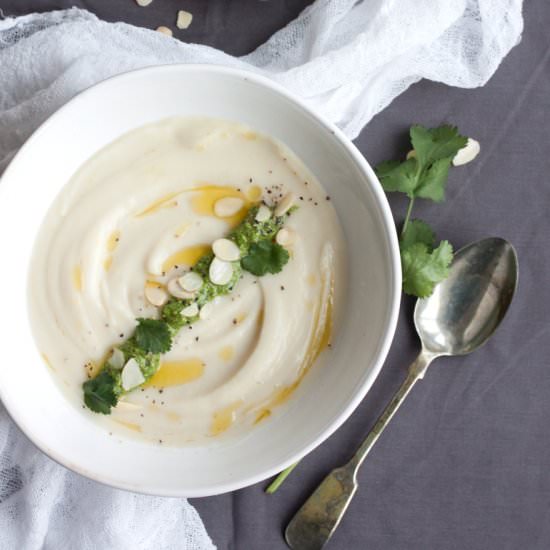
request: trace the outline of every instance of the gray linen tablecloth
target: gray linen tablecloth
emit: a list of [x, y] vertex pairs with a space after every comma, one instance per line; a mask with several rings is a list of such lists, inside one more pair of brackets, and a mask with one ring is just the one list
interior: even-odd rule
[[[484, 88], [473, 90], [454, 89], [425, 81], [413, 86], [367, 126], [355, 143], [372, 164], [408, 151], [407, 128], [414, 122], [435, 126], [448, 120], [481, 142], [481, 154], [476, 161], [451, 175], [445, 204], [419, 203], [414, 212], [434, 224], [441, 238], [449, 238], [457, 247], [490, 234], [508, 238], [518, 249], [521, 271], [519, 289], [512, 309], [493, 340], [472, 356], [439, 361], [416, 388], [366, 462], [359, 476], [360, 489], [331, 544], [330, 549], [452, 550], [533, 550], [550, 548], [550, 147], [550, 1], [526, 0], [524, 37]], [[265, 496], [263, 483], [231, 494], [193, 500], [218, 548], [245, 550], [285, 549], [281, 531], [301, 502], [329, 470], [347, 459], [403, 378], [419, 347], [411, 322], [413, 302], [407, 299], [403, 304], [396, 338], [384, 369], [366, 399], [347, 423], [302, 463], [275, 496]], [[246, 54], [297, 14], [308, 2], [301, 0], [239, 0], [157, 0], [148, 8], [139, 8], [130, 0], [0, 0], [0, 7], [7, 16], [78, 5], [107, 20], [120, 20], [152, 28], [173, 23], [177, 9], [187, 9], [195, 15], [190, 29], [175, 34], [183, 40], [208, 44], [234, 54]], [[404, 215], [404, 202], [395, 196], [389, 199], [398, 220]]]

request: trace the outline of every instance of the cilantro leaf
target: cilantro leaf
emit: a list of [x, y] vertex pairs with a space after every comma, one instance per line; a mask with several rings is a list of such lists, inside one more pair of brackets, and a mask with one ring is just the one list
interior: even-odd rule
[[135, 339], [138, 346], [144, 351], [154, 353], [164, 353], [170, 350], [172, 342], [171, 332], [167, 323], [162, 320], [139, 318], [137, 327], [135, 331]]
[[437, 128], [429, 129], [419, 125], [413, 125], [410, 130], [411, 143], [416, 152], [416, 156], [418, 160], [423, 167], [442, 159], [452, 159], [460, 149], [464, 147], [467, 142], [467, 138], [459, 134], [456, 127], [448, 125], [443, 125]]
[[444, 199], [445, 187], [450, 166], [453, 158], [460, 149], [466, 145], [467, 138], [459, 134], [456, 127], [445, 125], [431, 129], [418, 125], [411, 127], [410, 132], [411, 141], [416, 155], [400, 163], [396, 161], [388, 161], [380, 164], [374, 169], [385, 191], [390, 192], [396, 191], [405, 193], [411, 199], [422, 198], [440, 202]]
[[428, 224], [422, 220], [414, 219], [409, 222], [404, 232], [402, 233], [400, 241], [400, 247], [403, 249], [408, 247], [415, 243], [422, 243], [428, 246], [429, 250], [432, 250], [435, 242], [435, 234]]
[[415, 191], [417, 184], [417, 163], [416, 159], [412, 158], [400, 163], [397, 161], [389, 161], [379, 164], [375, 169], [377, 175], [383, 187], [386, 192], [392, 192], [397, 191], [405, 193], [412, 199], [415, 195]]
[[289, 254], [287, 250], [280, 245], [269, 240], [263, 240], [250, 246], [248, 255], [241, 259], [242, 268], [257, 276], [261, 276], [267, 273], [276, 273], [280, 272], [289, 259]]
[[437, 160], [426, 169], [421, 180], [416, 188], [416, 196], [421, 198], [430, 199], [436, 202], [441, 202], [444, 200], [445, 190], [445, 186], [448, 176], [448, 172], [452, 161], [452, 157]]
[[460, 135], [456, 127], [448, 125], [430, 129], [419, 125], [413, 125], [409, 131], [414, 154], [403, 162], [389, 161], [380, 164], [374, 169], [385, 192], [404, 192], [410, 199], [400, 239], [400, 246], [403, 274], [403, 288], [406, 293], [422, 297], [430, 295], [435, 285], [446, 277], [453, 255], [452, 246], [446, 241], [441, 242], [434, 251], [435, 235], [426, 223], [419, 220], [410, 220], [411, 212], [416, 198], [430, 199], [435, 202], [443, 202], [445, 195], [445, 188], [452, 160], [460, 149], [466, 146], [468, 138]]
[[430, 295], [433, 291], [435, 285], [446, 278], [448, 274], [448, 268], [452, 260], [453, 255], [453, 251], [452, 247], [448, 241], [442, 241], [436, 249], [432, 250], [424, 242], [417, 242], [401, 249], [401, 255], [403, 274], [403, 288], [406, 293], [422, 298]]
[[118, 382], [115, 374], [108, 370], [103, 370], [99, 375], [92, 379], [87, 381], [83, 384], [84, 396], [84, 402], [88, 408], [95, 412], [103, 414], [110, 414], [111, 408], [116, 406], [118, 400], [117, 391]]

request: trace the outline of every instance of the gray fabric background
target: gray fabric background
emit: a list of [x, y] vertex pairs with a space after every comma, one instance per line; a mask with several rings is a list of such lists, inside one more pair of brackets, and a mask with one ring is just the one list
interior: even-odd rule
[[[459, 90], [424, 81], [411, 88], [368, 125], [355, 143], [372, 164], [408, 151], [406, 132], [412, 122], [435, 126], [447, 120], [481, 142], [482, 153], [474, 163], [452, 172], [445, 204], [419, 203], [414, 213], [433, 223], [442, 238], [449, 238], [457, 247], [490, 234], [508, 238], [518, 249], [521, 271], [519, 290], [511, 311], [494, 339], [474, 355], [460, 359], [439, 360], [413, 392], [364, 465], [359, 477], [360, 489], [329, 549], [458, 550], [550, 549], [550, 254], [548, 248], [550, 231], [550, 1], [525, 0], [525, 29], [522, 43], [512, 51], [488, 85], [477, 90]], [[419, 347], [411, 323], [413, 301], [404, 300], [395, 342], [383, 371], [362, 405], [337, 433], [303, 461], [275, 496], [265, 496], [262, 483], [228, 495], [193, 500], [219, 550], [283, 550], [282, 527], [327, 471], [347, 459], [403, 378]], [[79, 5], [107, 20], [118, 20], [149, 27], [173, 24], [177, 9], [185, 8], [196, 16], [190, 28], [175, 35], [184, 40], [209, 44], [236, 55], [248, 53], [296, 15], [308, 2], [301, 0], [208, 0], [157, 0], [148, 8], [139, 8], [130, 0], [0, 0], [5, 15]], [[398, 197], [389, 197], [396, 219], [402, 219], [405, 204]]]

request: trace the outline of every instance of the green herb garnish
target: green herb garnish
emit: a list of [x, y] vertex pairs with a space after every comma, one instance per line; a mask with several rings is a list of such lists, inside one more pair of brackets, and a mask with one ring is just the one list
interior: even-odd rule
[[[182, 327], [196, 322], [199, 318], [198, 314], [192, 317], [186, 317], [181, 314], [185, 308], [194, 304], [200, 309], [216, 297], [230, 293], [242, 275], [243, 269], [257, 276], [281, 271], [289, 258], [288, 252], [274, 241], [275, 236], [294, 208], [283, 216], [277, 217], [273, 215], [267, 221], [256, 221], [257, 205], [250, 209], [242, 222], [227, 237], [237, 244], [241, 253], [241, 261], [232, 262], [233, 274], [231, 279], [226, 285], [216, 285], [209, 279], [209, 268], [214, 256], [212, 252], [205, 253], [191, 269], [203, 277], [203, 284], [194, 297], [187, 299], [180, 299], [173, 297], [160, 310], [160, 319], [137, 319], [138, 324], [133, 335], [117, 347], [124, 354], [124, 363], [131, 359], [136, 361], [145, 381], [149, 380], [157, 371], [160, 365], [160, 355], [170, 350], [174, 336]], [[116, 406], [119, 397], [135, 388], [125, 390], [122, 385], [121, 366], [110, 363], [108, 358], [97, 377], [83, 383], [84, 399], [86, 406], [95, 412], [109, 415], [112, 407]]]
[[250, 248], [248, 254], [240, 261], [244, 269], [257, 276], [262, 276], [268, 273], [274, 274], [280, 272], [289, 259], [289, 254], [287, 250], [280, 245], [269, 240], [265, 240], [258, 243], [254, 243]]
[[268, 486], [264, 491], [269, 494], [273, 494], [279, 488], [289, 475], [299, 463], [298, 461], [279, 473], [275, 478]]
[[445, 279], [448, 275], [448, 269], [453, 257], [453, 249], [451, 245], [448, 241], [442, 241], [436, 249], [432, 248], [420, 242], [415, 243], [405, 248], [401, 248], [401, 255], [403, 274], [403, 289], [408, 294], [420, 297], [425, 297], [431, 295], [434, 287], [437, 283]]
[[442, 241], [435, 247], [435, 234], [426, 222], [410, 219], [416, 197], [439, 202], [444, 201], [446, 181], [453, 158], [459, 150], [466, 146], [467, 138], [459, 134], [456, 127], [445, 125], [432, 129], [417, 125], [410, 128], [410, 136], [414, 154], [404, 162], [390, 161], [379, 164], [375, 170], [385, 191], [405, 193], [410, 199], [400, 238], [400, 247], [403, 275], [403, 289], [405, 293], [419, 297], [427, 297], [432, 293], [435, 285], [447, 277], [448, 269], [453, 257], [453, 249], [448, 241]]
[[96, 412], [104, 414], [109, 414], [112, 407], [116, 405], [118, 398], [118, 393], [116, 389], [118, 385], [116, 378], [110, 370], [103, 370], [100, 374], [93, 379], [89, 380], [83, 385], [84, 395], [84, 401], [87, 407]]
[[146, 352], [157, 353], [163, 353], [168, 352], [172, 344], [172, 339], [170, 330], [168, 325], [165, 321], [161, 320], [139, 318], [137, 327], [135, 330], [135, 338], [137, 346]]

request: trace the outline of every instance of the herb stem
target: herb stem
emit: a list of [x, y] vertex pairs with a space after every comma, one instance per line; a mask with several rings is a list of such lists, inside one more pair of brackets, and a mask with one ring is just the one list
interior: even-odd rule
[[265, 492], [269, 494], [273, 494], [280, 486], [285, 480], [288, 476], [298, 464], [300, 462], [296, 462], [278, 474], [271, 484], [266, 488]]
[[403, 237], [406, 231], [411, 215], [413, 207], [415, 202], [415, 198], [411, 198], [409, 202], [409, 203], [406, 214], [401, 233], [401, 237]]

